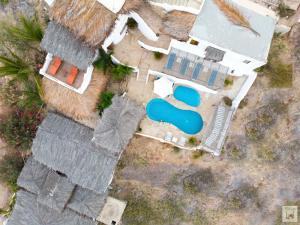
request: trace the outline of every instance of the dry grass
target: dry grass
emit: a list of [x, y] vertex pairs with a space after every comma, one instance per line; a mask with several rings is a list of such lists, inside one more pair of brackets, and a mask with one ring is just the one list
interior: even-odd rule
[[108, 77], [99, 72], [93, 72], [93, 79], [87, 90], [81, 95], [64, 87], [59, 84], [45, 78], [44, 77], [43, 82], [45, 93], [45, 101], [49, 107], [51, 107], [69, 117], [70, 117], [79, 122], [93, 128], [97, 119], [99, 118], [95, 108], [99, 97], [100, 92], [101, 92], [105, 89], [109, 79]]
[[71, 30], [75, 34], [79, 37], [86, 41], [90, 46], [96, 46], [100, 44], [106, 37], [109, 33], [116, 19], [116, 15], [107, 9], [96, 0], [65, 0], [63, 1], [55, 1], [54, 5], [51, 10], [51, 17], [58, 22]]
[[252, 29], [251, 25], [247, 19], [236, 7], [229, 3], [225, 0], [214, 0], [215, 3], [223, 13], [227, 16], [230, 21], [236, 25], [247, 28], [256, 34], [259, 35], [254, 29]]

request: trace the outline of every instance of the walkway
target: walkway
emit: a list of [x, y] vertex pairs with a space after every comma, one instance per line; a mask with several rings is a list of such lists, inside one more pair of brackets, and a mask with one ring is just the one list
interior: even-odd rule
[[202, 145], [204, 149], [214, 153], [214, 155], [218, 155], [217, 156], [221, 154], [222, 147], [224, 143], [227, 133], [233, 114], [233, 109], [224, 105], [220, 104], [221, 105], [217, 106], [214, 114], [213, 120], [211, 121], [209, 129], [206, 133], [203, 139]]

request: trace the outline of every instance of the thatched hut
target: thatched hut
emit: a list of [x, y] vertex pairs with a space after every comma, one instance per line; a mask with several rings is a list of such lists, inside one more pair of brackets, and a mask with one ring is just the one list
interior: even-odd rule
[[45, 34], [41, 43], [41, 46], [45, 51], [61, 58], [65, 61], [77, 66], [80, 69], [84, 71], [91, 65], [96, 55], [96, 51], [88, 46], [84, 43], [78, 40], [68, 29], [53, 21], [48, 24]]
[[83, 0], [79, 1], [75, 0], [65, 0], [63, 1], [56, 1], [51, 9], [51, 18], [67, 28], [72, 31], [75, 35], [83, 40], [91, 46], [95, 46], [100, 45], [110, 32], [111, 28], [113, 25], [117, 17], [118, 16], [106, 8], [96, 0]]
[[133, 135], [137, 129], [140, 121], [145, 114], [145, 109], [139, 106], [133, 101], [123, 97], [114, 97], [112, 101], [112, 105], [108, 109], [104, 111], [102, 118], [98, 123], [95, 129], [93, 141], [99, 148], [108, 149], [110, 150], [109, 154], [119, 155], [128, 144]]

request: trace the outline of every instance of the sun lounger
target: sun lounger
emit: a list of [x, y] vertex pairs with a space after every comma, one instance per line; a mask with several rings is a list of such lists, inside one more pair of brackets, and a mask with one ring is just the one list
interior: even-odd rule
[[77, 67], [73, 66], [72, 66], [71, 70], [67, 78], [67, 83], [70, 85], [72, 85], [74, 82], [78, 74], [78, 72], [79, 72]]
[[208, 81], [208, 86], [213, 86], [215, 82], [217, 77], [218, 71], [214, 70], [213, 70]]
[[184, 137], [180, 137], [178, 144], [178, 145], [183, 146], [185, 146], [187, 139]]
[[172, 140], [172, 138], [173, 136], [171, 132], [167, 132], [164, 139], [166, 140], [164, 141], [171, 142]]
[[166, 64], [166, 69], [171, 70], [173, 67], [175, 62], [176, 56], [176, 54], [175, 53], [171, 53], [170, 55], [169, 53], [168, 59], [167, 66]]
[[197, 80], [198, 79], [201, 72], [202, 72], [203, 66], [202, 64], [198, 63], [197, 63], [195, 67], [193, 72], [192, 77], [193, 80]]
[[188, 66], [190, 62], [188, 59], [184, 58], [181, 63], [180, 69], [180, 73], [181, 75], [185, 75], [187, 71], [188, 67]]
[[58, 57], [54, 57], [50, 65], [49, 70], [50, 71], [48, 71], [50, 75], [55, 76], [58, 70], [62, 63], [62, 60]]

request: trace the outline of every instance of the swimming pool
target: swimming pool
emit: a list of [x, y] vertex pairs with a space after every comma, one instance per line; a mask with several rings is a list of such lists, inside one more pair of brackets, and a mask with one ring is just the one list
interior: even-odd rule
[[160, 122], [166, 122], [172, 124], [184, 132], [191, 135], [196, 134], [202, 130], [203, 126], [203, 120], [200, 114], [196, 112], [189, 110], [183, 110], [176, 107], [164, 100], [162, 99], [157, 98], [153, 99], [147, 104], [146, 109], [148, 117], [152, 120]]
[[200, 104], [200, 94], [194, 89], [189, 87], [183, 86], [177, 86], [174, 92], [174, 96], [176, 99], [185, 103], [188, 105], [195, 107], [198, 107]]

